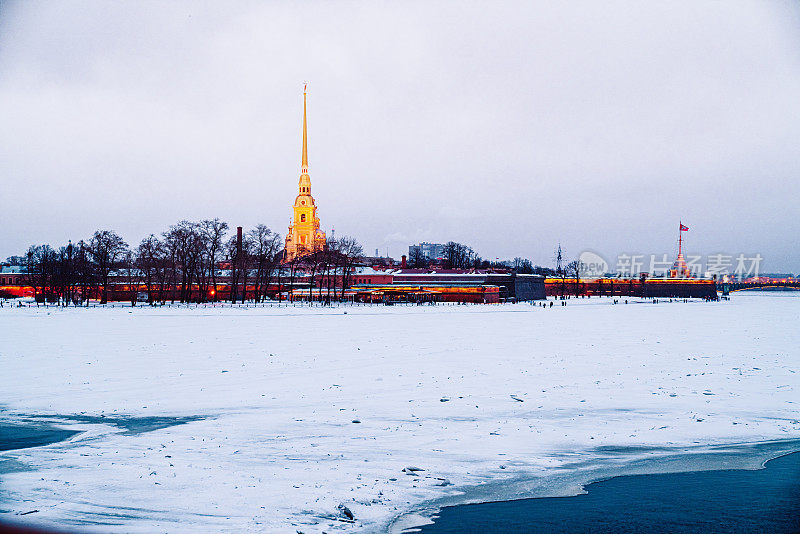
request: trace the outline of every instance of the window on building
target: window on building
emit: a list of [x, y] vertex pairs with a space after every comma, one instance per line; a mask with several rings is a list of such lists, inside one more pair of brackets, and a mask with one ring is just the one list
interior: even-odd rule
[[300, 217], [301, 222], [305, 222], [306, 220], [306, 216], [305, 214], [301, 214], [301, 219]]

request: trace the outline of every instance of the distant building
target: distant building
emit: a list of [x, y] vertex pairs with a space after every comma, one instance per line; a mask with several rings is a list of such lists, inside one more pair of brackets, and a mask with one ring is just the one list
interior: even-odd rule
[[311, 192], [311, 184], [308, 172], [306, 100], [307, 93], [304, 87], [304, 92], [301, 175], [299, 181], [299, 192], [293, 207], [293, 222], [289, 227], [285, 242], [286, 260], [291, 260], [298, 256], [325, 249], [326, 239], [325, 233], [320, 229], [320, 221], [317, 215], [317, 208]]
[[441, 259], [443, 259], [445, 254], [445, 244], [423, 242], [417, 245], [413, 245], [409, 246], [409, 258], [414, 258], [425, 259], [431, 261]]
[[367, 256], [360, 258], [359, 263], [366, 266], [371, 266], [375, 267], [388, 268], [401, 265], [395, 260], [391, 257], [387, 256], [380, 256], [376, 255], [371, 257]]
[[[485, 287], [492, 286], [497, 288], [497, 298], [501, 301], [523, 301], [546, 299], [545, 278], [539, 275], [518, 274], [507, 272], [495, 272], [491, 270], [475, 269], [466, 270], [462, 269], [401, 269], [393, 271], [392, 285], [429, 287], [455, 287], [468, 288]], [[465, 300], [472, 303], [474, 300]]]
[[31, 288], [27, 286], [26, 275], [26, 267], [19, 265], [0, 264], [0, 298], [20, 297], [29, 296], [32, 294]]
[[20, 265], [10, 265], [4, 264], [0, 266], [0, 286], [12, 286], [21, 284], [25, 275], [25, 267]]
[[668, 273], [671, 278], [692, 278], [692, 273], [682, 253], [682, 233], [689, 230], [689, 228], [680, 222], [679, 227], [678, 255], [676, 259]]

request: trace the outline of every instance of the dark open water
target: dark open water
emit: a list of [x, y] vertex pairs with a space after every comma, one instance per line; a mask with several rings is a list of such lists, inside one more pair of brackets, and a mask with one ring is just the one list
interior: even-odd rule
[[586, 485], [587, 494], [570, 497], [542, 498], [443, 507], [433, 524], [421, 527], [422, 534], [469, 533], [537, 533], [541, 532], [616, 533], [800, 533], [800, 453], [794, 453], [767, 462], [765, 469], [753, 471], [741, 470], [707, 471], [683, 473], [623, 476]]
[[0, 421], [0, 452], [4, 451], [48, 445], [69, 439], [81, 431], [60, 428], [56, 423], [104, 424], [114, 426], [123, 430], [126, 435], [135, 435], [203, 419], [199, 416], [171, 417], [149, 416], [145, 417], [117, 416], [63, 415], [52, 416], [34, 415], [27, 415], [14, 422]]

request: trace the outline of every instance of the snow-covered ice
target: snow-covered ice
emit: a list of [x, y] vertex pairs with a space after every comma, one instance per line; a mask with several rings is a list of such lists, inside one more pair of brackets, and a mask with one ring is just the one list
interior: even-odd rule
[[[798, 403], [800, 355], [800, 292], [735, 294], [731, 301], [611, 304], [609, 299], [572, 299], [567, 307], [542, 308], [525, 303], [487, 306], [305, 307], [21, 308], [0, 308], [0, 422], [47, 422], [82, 432], [61, 443], [0, 453], [0, 520], [107, 531], [257, 530], [282, 532], [381, 531], [400, 515], [417, 510], [422, 504], [485, 483], [538, 477], [618, 451], [625, 457], [703, 446], [800, 438]], [[343, 506], [352, 512], [356, 521], [348, 522]]]

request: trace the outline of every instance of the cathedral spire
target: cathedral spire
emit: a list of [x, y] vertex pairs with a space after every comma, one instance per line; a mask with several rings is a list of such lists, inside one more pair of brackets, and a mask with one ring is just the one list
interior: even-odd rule
[[302, 174], [308, 174], [308, 166], [307, 143], [307, 129], [306, 108], [307, 86], [307, 81], [304, 85], [303, 121], [302, 144]]
[[326, 233], [320, 229], [320, 223], [314, 199], [311, 193], [311, 180], [308, 173], [307, 132], [307, 83], [304, 82], [303, 99], [302, 165], [302, 171], [298, 181], [299, 191], [294, 203], [293, 210], [294, 214], [285, 239], [285, 258], [288, 260], [324, 249], [326, 245]]

